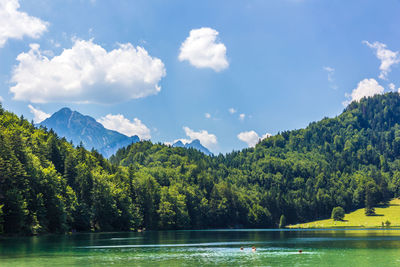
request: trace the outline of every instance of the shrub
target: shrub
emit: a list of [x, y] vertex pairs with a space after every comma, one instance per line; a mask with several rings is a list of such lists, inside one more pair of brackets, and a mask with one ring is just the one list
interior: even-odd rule
[[344, 219], [345, 213], [344, 209], [341, 207], [337, 207], [333, 208], [332, 212], [331, 217], [334, 221], [342, 221]]

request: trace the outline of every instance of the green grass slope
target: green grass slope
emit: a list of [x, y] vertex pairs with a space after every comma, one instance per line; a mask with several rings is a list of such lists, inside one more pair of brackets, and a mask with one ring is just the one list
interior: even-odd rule
[[301, 224], [291, 225], [287, 228], [323, 228], [346, 227], [363, 227], [367, 228], [382, 227], [382, 222], [386, 222], [387, 220], [391, 223], [390, 227], [400, 227], [400, 199], [394, 199], [390, 201], [389, 205], [375, 208], [376, 215], [372, 216], [366, 216], [363, 208], [354, 211], [350, 213], [346, 214], [343, 221], [335, 221], [332, 219], [320, 220]]

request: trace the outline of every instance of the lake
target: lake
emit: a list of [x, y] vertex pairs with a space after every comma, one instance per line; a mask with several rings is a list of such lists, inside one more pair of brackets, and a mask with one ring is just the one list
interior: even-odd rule
[[[6, 237], [0, 238], [0, 267], [10, 266], [14, 267], [29, 266], [160, 266], [285, 266], [400, 266], [400, 230], [266, 230], [217, 230], [144, 232], [140, 233], [100, 233], [38, 236], [34, 237]], [[257, 249], [255, 253], [250, 250], [253, 244]], [[241, 245], [245, 250], [240, 250]]]

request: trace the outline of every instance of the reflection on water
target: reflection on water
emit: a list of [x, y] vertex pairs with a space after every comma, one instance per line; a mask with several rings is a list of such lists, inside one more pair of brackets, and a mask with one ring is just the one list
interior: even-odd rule
[[[213, 265], [230, 266], [234, 265], [263, 266], [400, 266], [400, 230], [263, 230], [240, 230], [171, 231], [132, 233], [109, 233], [77, 234], [61, 236], [52, 235], [36, 237], [0, 238], [0, 266], [124, 266], [184, 266]], [[250, 251], [253, 245], [257, 247], [257, 252]], [[242, 252], [239, 247], [245, 248]]]

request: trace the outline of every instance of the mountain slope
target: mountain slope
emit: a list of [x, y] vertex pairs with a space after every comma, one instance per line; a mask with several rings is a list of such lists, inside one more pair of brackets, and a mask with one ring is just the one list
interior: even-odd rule
[[85, 148], [89, 149], [94, 148], [107, 158], [116, 152], [120, 148], [139, 141], [138, 136], [128, 137], [118, 132], [106, 129], [103, 125], [99, 123], [92, 117], [83, 115], [77, 111], [73, 111], [68, 108], [63, 108], [56, 112], [50, 117], [39, 124], [49, 129], [53, 129], [59, 136], [64, 137], [69, 141], [70, 139], [75, 145], [79, 145], [81, 141]]
[[209, 156], [213, 155], [207, 148], [202, 145], [198, 139], [196, 139], [192, 141], [192, 142], [184, 144], [180, 140], [176, 142], [171, 146], [174, 147], [178, 147], [191, 148], [196, 149], [205, 154]]
[[[254, 224], [271, 224], [277, 226], [283, 214], [289, 224], [330, 217], [333, 207], [340, 206], [347, 211], [365, 207], [369, 209], [381, 201], [386, 202], [390, 197], [400, 195], [400, 96], [396, 93], [388, 93], [353, 102], [336, 118], [325, 118], [318, 122], [313, 122], [304, 129], [283, 132], [262, 141], [254, 147], [208, 159], [201, 159], [195, 173], [212, 180], [212, 186], [208, 187], [204, 180], [199, 181], [207, 197], [216, 193], [225, 195], [214, 202], [216, 206], [218, 202], [230, 211], [216, 209], [209, 214], [216, 220], [206, 223], [221, 228], [221, 214], [229, 213], [231, 225], [241, 224], [241, 216], [254, 219]], [[144, 146], [138, 143], [117, 152], [110, 161], [127, 166], [131, 164], [139, 164], [139, 168], [152, 168], [156, 166], [168, 167], [164, 164], [166, 156], [164, 150], [148, 145]], [[241, 214], [242, 205], [248, 197], [258, 204], [250, 209], [249, 214]], [[169, 157], [181, 164], [188, 162], [183, 158], [178, 162], [180, 150], [174, 150]], [[234, 193], [225, 186], [233, 188], [239, 192]], [[200, 178], [185, 178], [191, 181]]]
[[0, 108], [0, 231], [21, 233], [79, 231], [105, 231], [139, 229], [194, 229], [237, 227], [262, 228], [278, 227], [284, 221], [290, 224], [329, 218], [334, 207], [341, 206], [347, 213], [363, 207], [369, 213], [380, 204], [400, 195], [400, 95], [396, 93], [387, 93], [351, 103], [341, 115], [312, 123], [304, 129], [283, 132], [262, 141], [253, 148], [217, 156], [208, 156], [195, 149], [153, 144], [149, 141], [138, 142], [122, 148], [107, 160], [96, 152], [89, 152], [80, 146], [75, 148], [50, 132], [38, 129], [26, 121]]

